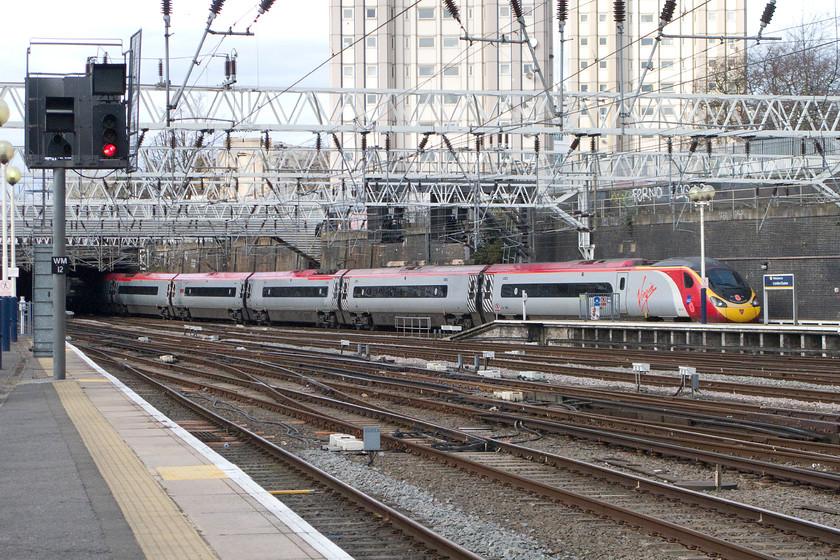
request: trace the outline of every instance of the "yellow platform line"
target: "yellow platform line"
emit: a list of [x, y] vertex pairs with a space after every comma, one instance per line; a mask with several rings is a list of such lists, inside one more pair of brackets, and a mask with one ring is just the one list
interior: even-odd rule
[[177, 506], [152, 477], [116, 432], [93, 405], [76, 382], [64, 382], [54, 384], [64, 406], [133, 531], [138, 543], [149, 560], [170, 560], [174, 558], [194, 560], [218, 560], [217, 556], [179, 510]]

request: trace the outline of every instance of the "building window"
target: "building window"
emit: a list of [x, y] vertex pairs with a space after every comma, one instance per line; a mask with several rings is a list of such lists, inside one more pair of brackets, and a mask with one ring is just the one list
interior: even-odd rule
[[643, 84], [641, 88], [641, 92], [645, 93], [649, 93], [653, 92], [653, 85], [649, 84]]
[[378, 96], [375, 94], [367, 94], [366, 97], [366, 103], [369, 104], [376, 104], [378, 100]]
[[435, 37], [418, 37], [418, 48], [435, 48]]
[[353, 17], [353, 9], [351, 8], [344, 8], [342, 11], [343, 19], [352, 19]]
[[343, 37], [342, 40], [342, 48], [343, 50], [352, 47], [354, 41], [352, 37]]
[[580, 38], [580, 45], [583, 46], [587, 46], [588, 44], [588, 38], [584, 37]]
[[674, 45], [674, 39], [672, 38], [663, 38], [662, 41], [662, 45], [665, 46], [670, 46]]
[[435, 8], [418, 8], [418, 19], [423, 20], [431, 20], [435, 19]]
[[713, 11], [709, 11], [708, 13], [707, 11], [707, 20], [710, 21], [716, 21], [716, 19], [717, 13]]
[[366, 8], [365, 11], [365, 15], [367, 19], [375, 19], [376, 17], [376, 8]]
[[343, 76], [349, 78], [353, 77], [354, 73], [354, 67], [351, 65], [347, 65], [343, 66]]
[[726, 14], [726, 20], [729, 21], [735, 21], [736, 19], [736, 13], [733, 11], [728, 11]]
[[608, 45], [607, 44], [607, 38], [605, 37], [600, 37], [599, 40], [599, 45], [604, 46]]
[[499, 9], [499, 16], [502, 17], [509, 17], [510, 15], [510, 7], [508, 6], [500, 6]]
[[603, 60], [599, 61], [599, 68], [600, 68], [604, 69], [607, 68], [607, 61]]
[[606, 92], [607, 90], [607, 85], [605, 84], [599, 84], [599, 92]]
[[641, 45], [644, 46], [649, 46], [653, 45], [655, 39], [651, 38], [642, 38], [641, 41]]
[[510, 75], [511, 71], [511, 67], [510, 64], [504, 63], [499, 65], [499, 74], [502, 75]]
[[661, 83], [661, 91], [664, 92], [673, 92], [674, 90], [674, 84], [672, 83]]
[[370, 78], [376, 78], [378, 74], [378, 70], [376, 66], [371, 65], [366, 67], [366, 76]]
[[584, 70], [589, 67], [587, 62], [582, 60], [581, 62], [580, 60], [580, 69], [582, 70]]
[[376, 38], [377, 37], [367, 37], [366, 40], [366, 46], [370, 48], [375, 48], [377, 43]]
[[443, 69], [443, 75], [448, 76], [456, 76], [460, 75], [460, 68], [457, 66], [448, 66]]
[[589, 90], [589, 85], [587, 84], [580, 84], [580, 86], [579, 88], [581, 92], [588, 92]]
[[672, 60], [662, 60], [660, 65], [662, 69], [674, 67], [674, 61]]
[[580, 23], [587, 23], [588, 21], [588, 14], [580, 14], [579, 19]]
[[599, 14], [599, 22], [603, 23], [607, 21], [607, 15], [605, 14]]
[[454, 104], [458, 103], [459, 99], [459, 96], [455, 94], [444, 94], [443, 98], [443, 102], [446, 104]]
[[418, 75], [422, 77], [429, 77], [434, 75], [435, 69], [434, 65], [418, 65]]
[[655, 20], [653, 14], [641, 14], [640, 18], [640, 22], [643, 23], [651, 23]]
[[459, 37], [443, 37], [443, 48], [457, 48], [459, 45]]

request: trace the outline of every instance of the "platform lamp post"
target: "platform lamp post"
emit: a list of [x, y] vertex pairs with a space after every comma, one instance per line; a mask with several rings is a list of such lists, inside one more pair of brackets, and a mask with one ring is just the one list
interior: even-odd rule
[[705, 248], [704, 211], [705, 207], [710, 204], [716, 193], [714, 187], [705, 183], [703, 186], [696, 185], [690, 188], [688, 194], [690, 200], [698, 206], [700, 213], [700, 221], [701, 273], [700, 271], [701, 279], [700, 301], [701, 311], [701, 324], [706, 324], [707, 320], [707, 308], [706, 293], [708, 282], [706, 277]]
[[[8, 237], [6, 217], [7, 210], [6, 205], [6, 177], [7, 165], [14, 157], [15, 153], [12, 144], [7, 141], [0, 141], [0, 164], [2, 164], [0, 183], [0, 194], [2, 194], [2, 278], [0, 278], [3, 282], [8, 281], [8, 262], [7, 258], [8, 244]], [[0, 99], [0, 128], [8, 122], [10, 115], [10, 111], [7, 103], [2, 99]]]

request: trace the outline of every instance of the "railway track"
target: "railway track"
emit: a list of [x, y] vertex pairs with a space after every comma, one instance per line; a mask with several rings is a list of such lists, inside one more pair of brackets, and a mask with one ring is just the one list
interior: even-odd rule
[[[297, 329], [240, 328], [222, 325], [203, 324], [199, 327], [207, 336], [234, 337], [255, 343], [296, 345], [333, 350], [342, 348], [342, 341], [349, 341], [348, 352], [360, 346], [371, 354], [386, 354], [408, 359], [439, 360], [456, 363], [461, 359], [469, 366], [487, 351], [496, 354], [488, 363], [482, 358], [480, 364], [490, 363], [493, 367], [635, 384], [636, 377], [631, 368], [635, 362], [649, 363], [653, 372], [642, 376], [644, 386], [679, 389], [684, 381], [676, 374], [679, 366], [695, 367], [700, 376], [700, 391], [771, 398], [778, 388], [754, 382], [738, 382], [735, 378], [752, 378], [766, 382], [785, 382], [785, 397], [802, 401], [840, 404], [840, 391], [825, 388], [840, 386], [837, 360], [829, 358], [775, 357], [751, 356], [746, 361], [743, 356], [700, 352], [643, 352], [624, 350], [586, 349], [498, 343], [470, 343], [428, 339], [413, 339], [378, 333]], [[143, 322], [157, 328], [175, 333], [184, 329], [184, 324], [148, 319]], [[792, 381], [805, 386], [793, 386]]]
[[[336, 387], [326, 382], [314, 381], [309, 387], [326, 391], [327, 396], [276, 386], [274, 378], [260, 377], [259, 381], [233, 378], [226, 373], [212, 373], [213, 383], [192, 389], [217, 392], [228, 391], [225, 399], [247, 401], [250, 406], [281, 407], [279, 414], [332, 429], [358, 433], [363, 425], [372, 422], [384, 427], [383, 432], [409, 433], [421, 424], [426, 435], [421, 441], [384, 435], [383, 442], [416, 456], [524, 490], [545, 500], [556, 501], [658, 533], [692, 547], [729, 558], [776, 558], [777, 551], [784, 550], [784, 558], [829, 558], [837, 553], [839, 531], [826, 527], [819, 527], [770, 512], [747, 508], [733, 513], [738, 505], [628, 475], [619, 476], [613, 471], [582, 464], [531, 448], [526, 448], [423, 422], [388, 411], [385, 407], [372, 405], [362, 396], [351, 396], [346, 387]], [[521, 476], [516, 472], [529, 472], [536, 468], [542, 469], [547, 465], [564, 474], [557, 476], [583, 476], [577, 483], [550, 484], [531, 476]], [[633, 501], [649, 503], [650, 512], [662, 509], [664, 499], [668, 504], [667, 509], [688, 508], [673, 521], [652, 516], [641, 507], [633, 510], [627, 508], [625, 501]], [[736, 514], [743, 524], [736, 528], [731, 520], [727, 521], [727, 530], [716, 537], [713, 519]], [[595, 497], [567, 490], [578, 486], [591, 487], [606, 479], [617, 487], [594, 491]], [[698, 506], [712, 512], [710, 517], [696, 526], [683, 523]], [[268, 384], [281, 398], [268, 399], [252, 392]], [[432, 440], [439, 445], [460, 445], [461, 452], [441, 451], [430, 444]], [[239, 370], [251, 365], [235, 352], [230, 357]], [[497, 453], [480, 452], [477, 458], [462, 450], [477, 446]], [[598, 499], [612, 494], [626, 496], [616, 503]], [[143, 367], [162, 371], [165, 366], [145, 363]], [[757, 521], [762, 525], [757, 538], [752, 537]], [[188, 381], [182, 377], [172, 383], [182, 387]], [[233, 384], [249, 386], [244, 395]], [[755, 541], [776, 543], [762, 549]], [[338, 369], [335, 364], [329, 365], [321, 358], [323, 368]], [[484, 463], [495, 460], [487, 457], [503, 457], [502, 463]], [[203, 378], [209, 374], [207, 364], [202, 364]], [[140, 351], [149, 354], [149, 347], [140, 344]], [[189, 383], [199, 383], [194, 372]], [[349, 379], [354, 376], [348, 371], [344, 376]], [[800, 536], [783, 535], [792, 532]]]
[[[128, 380], [129, 386], [179, 424], [237, 466], [323, 534], [335, 536], [340, 547], [355, 558], [381, 559], [384, 555], [396, 558], [481, 560], [478, 556], [422, 526], [403, 514], [352, 488], [244, 426], [240, 419], [231, 419], [200, 404], [206, 398], [197, 392], [190, 398], [125, 363], [120, 364], [101, 350], [86, 347], [85, 352], [95, 359], [107, 361], [111, 367], [129, 370], [136, 380]], [[240, 407], [228, 406], [226, 411], [240, 411]]]

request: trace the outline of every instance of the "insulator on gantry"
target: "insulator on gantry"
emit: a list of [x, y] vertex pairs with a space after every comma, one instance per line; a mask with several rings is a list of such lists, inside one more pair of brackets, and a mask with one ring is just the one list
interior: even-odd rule
[[331, 133], [332, 138], [335, 146], [338, 150], [341, 150], [341, 144], [338, 137], [335, 133]]
[[522, 9], [519, 0], [510, 0], [511, 8], [514, 13], [515, 17], [518, 19], [523, 17]]
[[389, 134], [385, 132], [385, 148], [386, 152], [390, 152], [391, 150], [391, 139]]
[[210, 11], [217, 16], [220, 12], [222, 8], [225, 1], [226, 0], [213, 0], [210, 7]]
[[456, 20], [459, 24], [461, 22], [459, 10], [454, 0], [443, 0], [444, 4], [449, 12], [452, 18]]
[[558, 0], [557, 5], [557, 18], [559, 22], [563, 22], [567, 21], [568, 15], [568, 0]]
[[316, 149], [316, 152], [320, 152], [322, 148], [322, 139], [320, 134], [317, 134], [316, 137], [315, 145]]
[[761, 23], [765, 26], [769, 24], [774, 14], [776, 7], [776, 0], [771, 0], [766, 6], [760, 19]]
[[427, 144], [431, 133], [425, 133], [418, 146], [418, 152], [422, 152]]
[[667, 23], [672, 21], [673, 15], [675, 11], [676, 5], [676, 0], [666, 0], [661, 13], [660, 20]]
[[616, 23], [624, 23], [626, 18], [625, 0], [614, 0], [614, 18]]
[[540, 139], [538, 134], [534, 138], [534, 152], [539, 155], [540, 149]]
[[260, 3], [258, 10], [260, 14], [262, 14], [268, 11], [272, 6], [274, 4], [275, 0], [262, 0]]
[[454, 150], [451, 143], [448, 138], [444, 135], [441, 135], [443, 141], [447, 148], [449, 152], [454, 154]]
[[581, 136], [576, 136], [570, 145], [569, 152], [576, 150], [579, 146], [581, 141]]
[[692, 138], [692, 140], [689, 149], [689, 153], [692, 154], [695, 152], [699, 144], [699, 140], [696, 138]]
[[814, 140], [815, 149], [820, 156], [824, 156], [824, 152], [822, 142], [818, 140]]
[[171, 14], [171, 0], [162, 0], [162, 14], [165, 16], [170, 16]]

